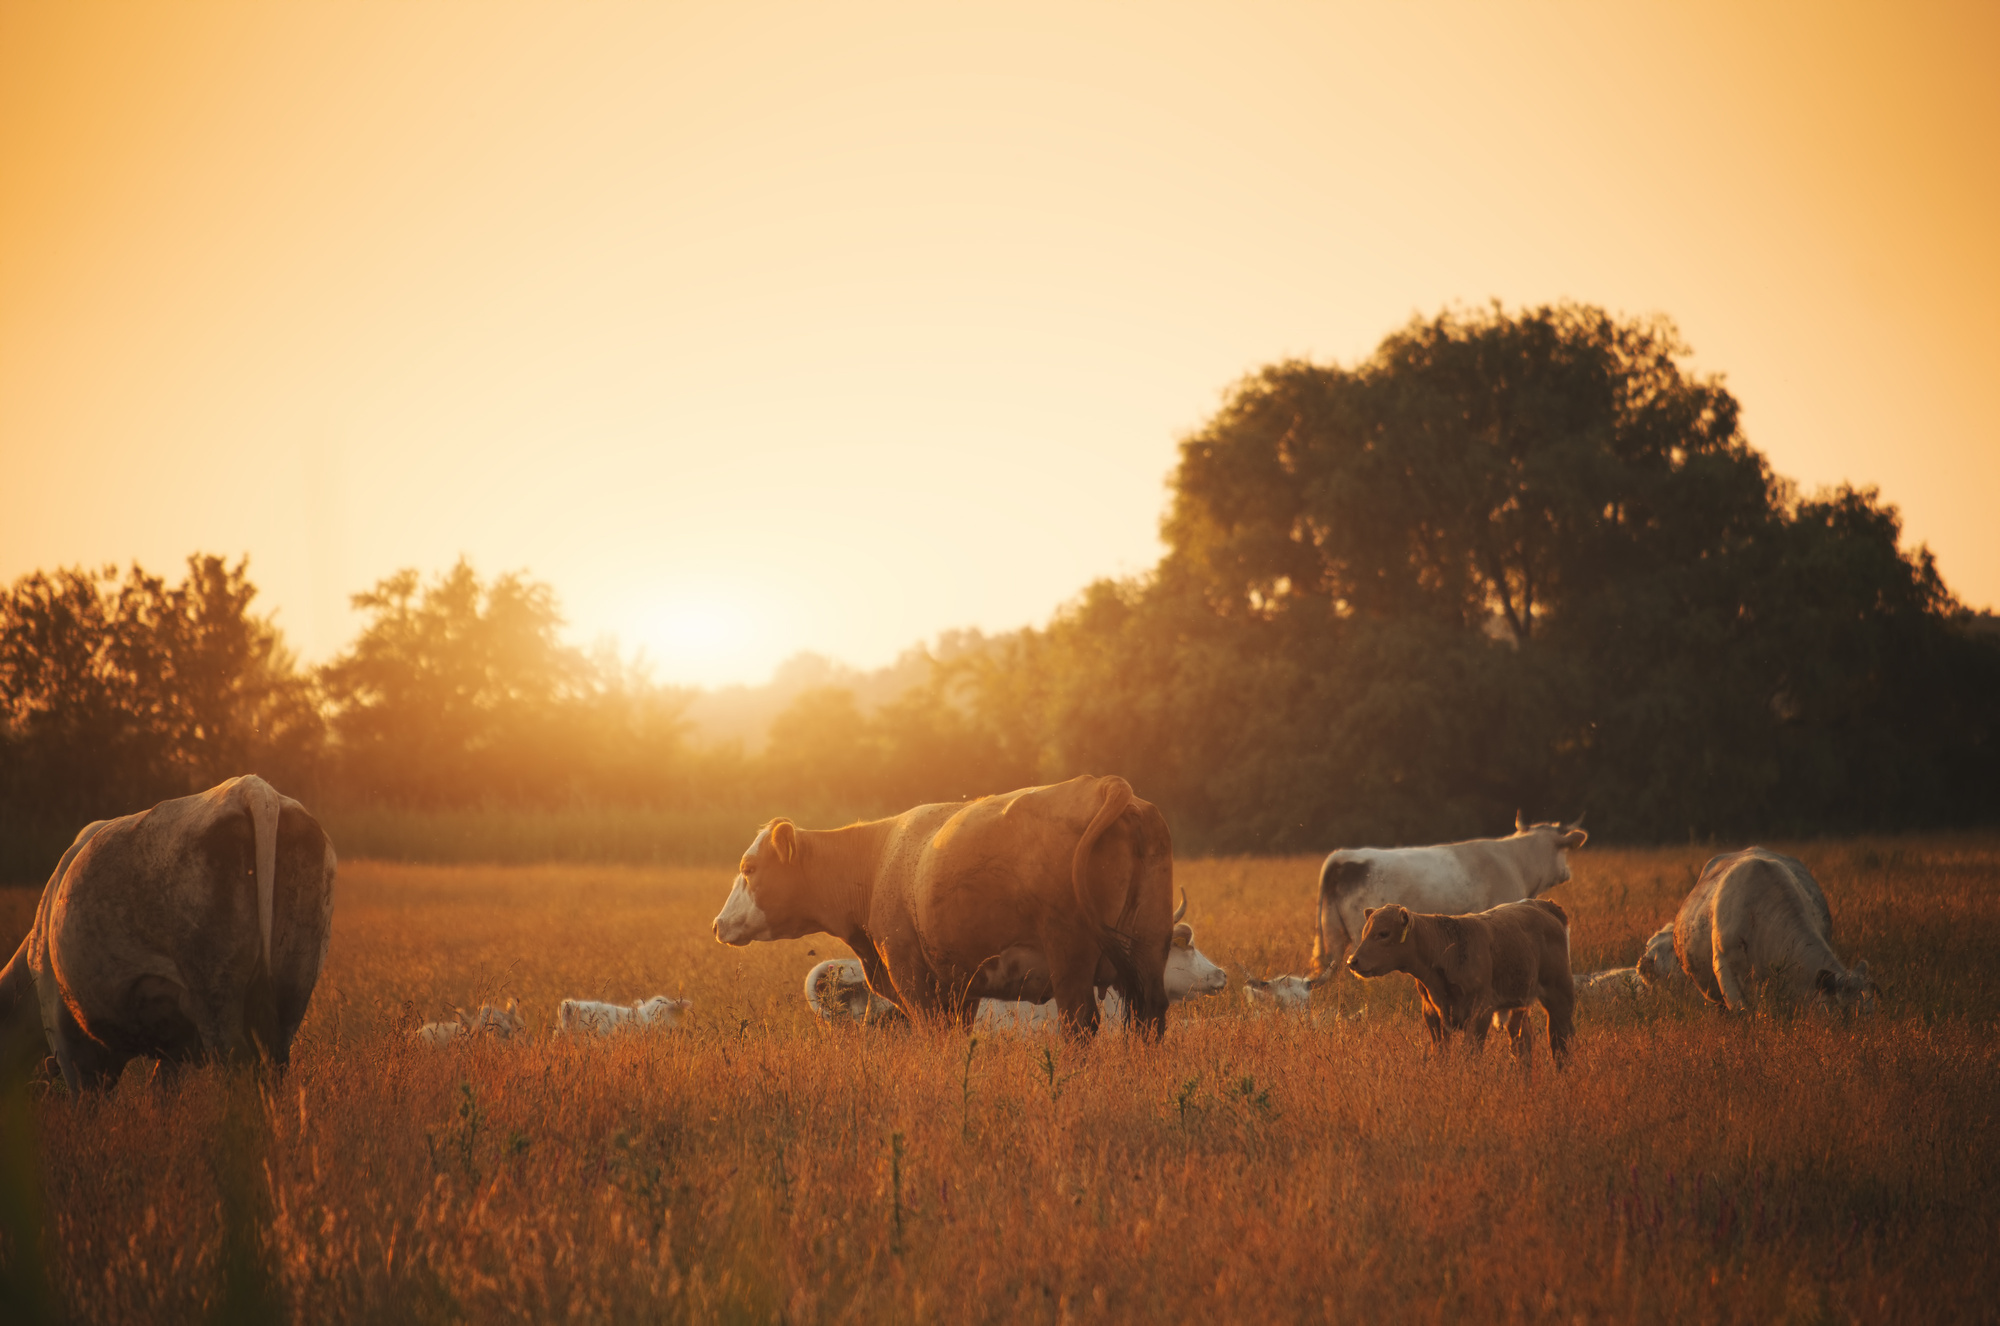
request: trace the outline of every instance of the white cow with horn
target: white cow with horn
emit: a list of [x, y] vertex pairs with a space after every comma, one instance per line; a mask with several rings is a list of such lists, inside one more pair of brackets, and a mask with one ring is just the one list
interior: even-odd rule
[[1462, 915], [1481, 912], [1505, 903], [1535, 898], [1571, 878], [1566, 853], [1586, 843], [1581, 817], [1567, 825], [1553, 822], [1529, 824], [1517, 812], [1516, 831], [1504, 839], [1482, 839], [1424, 847], [1340, 849], [1330, 854], [1321, 869], [1312, 972], [1319, 979], [1340, 968], [1362, 931], [1367, 911], [1394, 903], [1418, 914]]

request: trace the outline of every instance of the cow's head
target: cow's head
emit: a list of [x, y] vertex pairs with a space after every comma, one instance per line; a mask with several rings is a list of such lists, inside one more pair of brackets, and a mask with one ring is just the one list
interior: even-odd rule
[[1281, 1009], [1297, 1010], [1309, 1007], [1312, 989], [1322, 983], [1323, 978], [1309, 979], [1300, 975], [1288, 974], [1264, 980], [1246, 979], [1243, 989], [1246, 1002], [1255, 1005], [1274, 1006]]
[[1225, 972], [1194, 947], [1192, 926], [1181, 921], [1187, 910], [1185, 890], [1172, 919], [1171, 945], [1168, 951], [1164, 974], [1165, 991], [1169, 1000], [1183, 1000], [1220, 992], [1227, 987], [1228, 979]]
[[739, 863], [739, 871], [724, 905], [712, 924], [719, 942], [738, 947], [757, 941], [800, 937], [820, 928], [802, 915], [805, 896], [801, 838], [791, 821], [779, 818], [760, 829]]
[[1347, 962], [1348, 968], [1360, 977], [1374, 977], [1408, 969], [1414, 915], [1401, 904], [1389, 904], [1365, 911], [1362, 934]]
[[488, 1035], [501, 1039], [506, 1039], [516, 1032], [525, 1030], [525, 1021], [519, 1016], [517, 1000], [510, 999], [504, 1009], [489, 1005], [482, 1005], [476, 1014], [469, 1017], [460, 1009], [457, 1016], [470, 1033]]
[[1649, 937], [1645, 949], [1636, 965], [1641, 980], [1650, 985], [1659, 985], [1684, 976], [1675, 949], [1673, 924], [1662, 927]]
[[1822, 968], [1815, 980], [1815, 998], [1828, 1007], [1850, 1016], [1856, 1012], [1873, 1013], [1880, 988], [1868, 976], [1867, 962], [1862, 961], [1844, 973]]
[[1534, 897], [1570, 879], [1571, 874], [1567, 859], [1567, 851], [1584, 846], [1589, 834], [1582, 828], [1583, 815], [1567, 825], [1555, 822], [1529, 824], [1518, 810], [1513, 839], [1532, 838], [1537, 859], [1530, 877], [1534, 886], [1528, 896]]

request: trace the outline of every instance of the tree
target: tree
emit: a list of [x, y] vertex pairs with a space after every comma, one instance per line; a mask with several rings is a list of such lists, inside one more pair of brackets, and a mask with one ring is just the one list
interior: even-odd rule
[[145, 808], [160, 800], [199, 791], [238, 774], [258, 771], [289, 792], [313, 793], [323, 732], [309, 680], [300, 675], [274, 624], [250, 610], [257, 591], [247, 578], [247, 557], [231, 567], [217, 556], [190, 556], [187, 577], [175, 586], [133, 564], [121, 581], [114, 567], [31, 573], [0, 594], [0, 813], [13, 822], [8, 837], [36, 860], [58, 851], [84, 823]]
[[1589, 806], [1594, 827], [1635, 839], [1968, 821], [2000, 805], [2000, 654], [1966, 625], [1923, 551], [1903, 553], [1894, 509], [1851, 489], [1799, 499], [1740, 433], [1738, 404], [1718, 380], [1689, 375], [1674, 328], [1567, 304], [1510, 314], [1498, 307], [1413, 322], [1353, 368], [1288, 361], [1250, 375], [1182, 446], [1159, 568], [1140, 580], [1094, 585], [1044, 631], [1025, 634], [979, 684], [980, 716], [1016, 749], [1034, 749], [1043, 776], [1118, 769], [1166, 808], [1184, 842], [1231, 851], [1431, 839], [1498, 830], [1516, 811], [1567, 815]]

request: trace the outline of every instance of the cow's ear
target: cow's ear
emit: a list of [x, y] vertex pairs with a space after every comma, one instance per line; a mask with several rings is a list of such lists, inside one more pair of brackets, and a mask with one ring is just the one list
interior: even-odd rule
[[1192, 927], [1184, 923], [1176, 923], [1172, 929], [1172, 946], [1180, 948], [1190, 948], [1192, 944]]
[[789, 821], [781, 819], [773, 822], [770, 833], [770, 842], [781, 863], [790, 864], [797, 856], [797, 842], [795, 826]]
[[1836, 986], [1836, 978], [1833, 972], [1827, 969], [1823, 969], [1818, 973], [1815, 983], [1815, 988], [1822, 993], [1832, 993]]
[[1517, 809], [1515, 824], [1515, 833], [1525, 832], [1529, 827], [1521, 811]]
[[1588, 833], [1580, 828], [1573, 827], [1564, 833], [1559, 840], [1559, 846], [1565, 849], [1572, 849], [1580, 847], [1587, 841]]

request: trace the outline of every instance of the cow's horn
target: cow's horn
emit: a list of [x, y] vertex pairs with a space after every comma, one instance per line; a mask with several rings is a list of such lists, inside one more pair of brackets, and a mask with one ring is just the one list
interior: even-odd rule
[[1181, 900], [1172, 917], [1172, 923], [1179, 924], [1187, 911], [1187, 900], [1184, 888], [1181, 892]]
[[1584, 821], [1586, 812], [1580, 812], [1576, 818], [1566, 826], [1566, 831], [1573, 831], [1581, 827]]
[[1525, 831], [1528, 826], [1521, 811], [1517, 808], [1515, 827], [1516, 833]]

